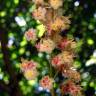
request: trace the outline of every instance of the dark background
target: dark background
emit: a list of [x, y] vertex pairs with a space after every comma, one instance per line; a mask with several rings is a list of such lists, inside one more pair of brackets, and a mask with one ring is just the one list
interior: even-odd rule
[[[35, 95], [42, 96], [49, 96], [49, 92], [40, 92], [41, 88], [39, 87], [38, 86], [37, 82], [39, 78], [37, 80], [27, 81], [22, 75], [19, 68], [20, 62], [21, 57], [28, 59], [33, 59], [37, 61], [41, 64], [41, 68], [40, 73], [42, 69], [43, 71], [43, 67], [45, 68], [47, 62], [44, 54], [38, 54], [36, 50], [32, 45], [31, 43], [26, 41], [24, 37], [24, 33], [27, 29], [32, 27], [36, 28], [37, 25], [35, 20], [34, 20], [31, 15], [33, 8], [34, 10], [34, 5], [29, 1], [31, 0], [0, 0], [0, 96], [9, 96], [7, 95], [14, 96], [37, 96]], [[68, 36], [73, 37], [78, 41], [78, 49], [77, 47], [78, 55], [76, 60], [75, 58], [74, 66], [80, 71], [82, 78], [81, 85], [84, 90], [85, 96], [96, 96], [96, 46], [96, 0], [64, 0], [63, 10], [65, 16], [70, 15], [71, 15], [71, 19], [72, 23], [70, 28], [68, 31]], [[40, 32], [43, 32], [42, 28], [39, 27]]]

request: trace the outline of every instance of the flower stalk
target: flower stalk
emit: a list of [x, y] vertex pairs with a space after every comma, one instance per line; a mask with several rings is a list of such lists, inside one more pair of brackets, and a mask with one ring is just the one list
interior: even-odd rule
[[51, 96], [56, 96], [54, 90], [54, 88], [52, 88], [51, 91]]
[[[81, 94], [81, 87], [80, 89], [79, 85], [75, 85], [80, 81], [80, 74], [75, 70], [73, 70], [73, 65], [72, 65], [74, 61], [76, 45], [76, 41], [73, 38], [71, 39], [66, 36], [64, 36], [60, 35], [61, 32], [68, 29], [70, 26], [71, 21], [70, 20], [69, 16], [65, 16], [61, 15], [62, 11], [60, 12], [57, 11], [60, 9], [62, 9], [63, 1], [64, 0], [33, 0], [34, 4], [36, 5], [36, 9], [33, 11], [32, 16], [33, 17], [37, 20], [44, 26], [45, 30], [42, 35], [41, 34], [38, 38], [38, 30], [33, 28], [31, 28], [27, 31], [25, 32], [25, 36], [28, 41], [32, 41], [35, 42], [35, 47], [37, 48], [38, 52], [46, 53], [46, 54], [50, 55], [50, 58], [48, 62], [51, 64], [46, 67], [49, 67], [50, 65], [49, 71], [47, 74], [48, 75], [43, 76], [39, 83], [40, 86], [44, 88], [42, 89], [49, 89], [51, 93], [52, 96], [56, 96], [56, 94], [54, 88], [55, 79], [59, 72], [62, 76], [68, 80], [60, 83], [61, 87], [60, 88], [62, 96], [68, 94], [72, 95], [73, 96], [77, 96], [80, 92]], [[24, 60], [21, 65], [21, 70], [23, 70], [24, 75], [26, 79], [31, 80], [29, 79], [34, 79], [40, 74], [36, 74], [40, 72], [38, 72], [38, 63], [35, 62], [37, 61], [30, 61]], [[53, 51], [57, 49], [59, 50], [58, 54]], [[53, 72], [53, 69], [57, 71]], [[55, 74], [55, 75], [53, 74], [54, 72]], [[72, 90], [73, 89], [75, 90]]]

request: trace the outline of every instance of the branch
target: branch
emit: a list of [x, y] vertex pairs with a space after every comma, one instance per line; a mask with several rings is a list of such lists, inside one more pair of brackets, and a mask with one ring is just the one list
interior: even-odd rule
[[11, 92], [10, 95], [18, 96], [22, 96], [22, 94], [20, 90], [17, 78], [17, 76], [14, 69], [13, 68], [11, 64], [9, 52], [7, 45], [8, 43], [8, 32], [4, 31], [6, 30], [1, 28], [0, 33], [1, 49], [2, 49], [4, 63], [6, 70], [10, 76], [10, 83], [9, 87], [11, 88]]
[[8, 38], [6, 34], [8, 34], [2, 30], [0, 33], [0, 35], [1, 47], [3, 55], [3, 58], [6, 69], [8, 73], [11, 77], [11, 79], [15, 78], [15, 74], [16, 75], [11, 65], [9, 58], [10, 58], [9, 55], [9, 51], [7, 46], [8, 42]]

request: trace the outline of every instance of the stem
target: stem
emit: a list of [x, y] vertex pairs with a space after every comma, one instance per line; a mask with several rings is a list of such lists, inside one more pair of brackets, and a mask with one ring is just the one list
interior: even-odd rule
[[[52, 77], [52, 70], [51, 59], [52, 55], [50, 53], [50, 61], [49, 59], [50, 67], [50, 71], [49, 69], [50, 73], [50, 77]], [[55, 93], [54, 88], [53, 88], [49, 91], [51, 92], [51, 96], [56, 96]]]
[[50, 78], [52, 75], [52, 67], [50, 62]]
[[55, 79], [59, 72], [58, 70], [54, 76], [54, 80]]
[[51, 96], [56, 96], [54, 91], [54, 87], [51, 91]]
[[50, 53], [49, 65], [50, 63], [50, 70], [49, 68], [50, 73], [50, 77], [52, 77], [52, 70], [51, 59], [52, 55]]

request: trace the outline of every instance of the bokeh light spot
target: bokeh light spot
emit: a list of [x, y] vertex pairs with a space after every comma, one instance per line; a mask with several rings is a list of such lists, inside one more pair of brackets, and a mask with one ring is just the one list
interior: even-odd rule
[[93, 39], [89, 38], [88, 37], [87, 42], [89, 45], [93, 45], [94, 43]]
[[77, 2], [74, 2], [74, 6], [77, 6], [75, 7], [79, 6], [79, 1], [75, 1]]
[[4, 17], [6, 15], [6, 11], [1, 11], [0, 14], [1, 17]]

